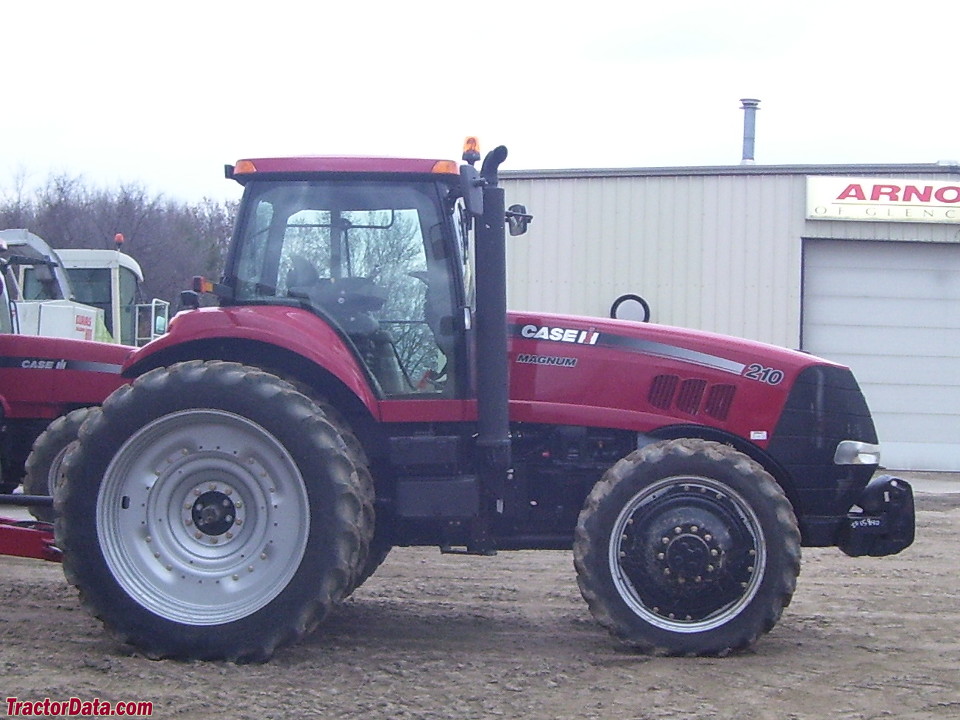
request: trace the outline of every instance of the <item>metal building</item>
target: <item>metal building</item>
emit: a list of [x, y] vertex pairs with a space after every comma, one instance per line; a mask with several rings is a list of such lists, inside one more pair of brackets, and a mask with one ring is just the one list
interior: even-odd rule
[[527, 236], [512, 239], [508, 251], [509, 307], [607, 317], [617, 297], [635, 293], [649, 302], [653, 322], [710, 330], [796, 348], [848, 364], [854, 369], [875, 415], [887, 467], [903, 470], [960, 470], [960, 165], [921, 164], [913, 165], [741, 166], [639, 169], [516, 171], [503, 173], [507, 203], [523, 202], [535, 218]]

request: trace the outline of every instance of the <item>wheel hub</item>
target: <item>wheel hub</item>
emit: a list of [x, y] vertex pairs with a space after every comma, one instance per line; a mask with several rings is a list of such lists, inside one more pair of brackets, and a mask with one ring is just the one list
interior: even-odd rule
[[191, 515], [194, 525], [204, 534], [213, 536], [222, 535], [227, 532], [233, 527], [236, 516], [236, 509], [234, 504], [226, 494], [216, 490], [212, 490], [201, 494], [193, 504]]
[[658, 563], [664, 571], [670, 571], [662, 573], [679, 584], [688, 583], [702, 584], [716, 579], [718, 569], [722, 567], [723, 559], [722, 548], [712, 533], [707, 532], [697, 525], [689, 525], [681, 529], [681, 533], [669, 539], [666, 550], [657, 552]]
[[205, 546], [226, 544], [240, 537], [246, 521], [246, 506], [239, 492], [229, 483], [221, 480], [200, 482], [187, 491], [180, 512], [182, 528], [192, 540]]

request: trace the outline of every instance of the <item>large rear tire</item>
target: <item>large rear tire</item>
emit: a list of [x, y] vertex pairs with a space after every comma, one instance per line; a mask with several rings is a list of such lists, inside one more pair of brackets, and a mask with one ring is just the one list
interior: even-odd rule
[[800, 535], [791, 505], [773, 478], [755, 461], [726, 445], [693, 439], [662, 441], [636, 451], [613, 466], [588, 496], [576, 527], [574, 555], [580, 590], [597, 620], [624, 642], [647, 652], [691, 655], [720, 655], [748, 646], [774, 626], [793, 595], [800, 566]]
[[81, 429], [79, 446], [66, 459], [67, 481], [58, 499], [57, 541], [64, 553], [64, 571], [69, 581], [78, 587], [83, 604], [117, 636], [152, 657], [264, 661], [280, 645], [300, 638], [322, 620], [350, 589], [367, 547], [362, 490], [343, 440], [316, 404], [278, 377], [233, 363], [192, 361], [154, 370], [115, 392]]
[[[79, 429], [93, 408], [81, 408], [54, 419], [33, 444], [31, 452], [25, 463], [24, 492], [30, 495], [57, 495], [64, 482], [63, 461], [72, 443], [77, 440]], [[56, 517], [52, 507], [31, 507], [30, 512], [37, 520], [52, 523]]]
[[357, 473], [358, 493], [362, 505], [361, 524], [361, 535], [370, 541], [362, 546], [357, 566], [357, 572], [346, 595], [348, 596], [368, 579], [384, 560], [391, 547], [381, 541], [382, 533], [376, 533], [377, 521], [375, 510], [376, 498], [375, 480], [370, 470], [370, 460], [365, 449], [345, 416], [325, 398], [315, 393], [311, 387], [296, 379], [284, 378], [305, 395], [310, 398], [320, 407], [326, 418], [335, 428], [344, 442], [344, 448]]

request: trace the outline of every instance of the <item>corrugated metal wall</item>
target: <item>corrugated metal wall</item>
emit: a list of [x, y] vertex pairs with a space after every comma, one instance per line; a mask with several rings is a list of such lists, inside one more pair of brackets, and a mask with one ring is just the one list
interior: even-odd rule
[[710, 330], [790, 346], [799, 344], [801, 239], [804, 223], [804, 177], [795, 175], [696, 175], [504, 178], [507, 203], [523, 202], [535, 218], [528, 235], [510, 239], [508, 250], [508, 303], [510, 308], [605, 316], [614, 300], [623, 293], [638, 293], [651, 304], [653, 322]]
[[507, 203], [524, 203], [535, 218], [527, 235], [508, 240], [508, 306], [514, 309], [537, 310], [605, 317], [617, 296], [634, 292], [649, 301], [654, 322], [707, 330], [799, 348], [801, 327], [802, 238], [817, 238], [937, 242], [956, 242], [956, 224], [805, 220], [807, 175], [847, 175], [898, 178], [958, 179], [957, 168], [922, 165], [828, 166], [739, 166], [724, 168], [694, 168], [505, 172], [503, 179]]

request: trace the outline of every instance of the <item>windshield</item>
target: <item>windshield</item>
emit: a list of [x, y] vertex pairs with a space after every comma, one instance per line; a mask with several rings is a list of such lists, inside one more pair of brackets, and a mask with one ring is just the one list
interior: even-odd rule
[[449, 327], [443, 332], [443, 318], [452, 315], [455, 299], [444, 239], [451, 218], [444, 214], [440, 191], [434, 183], [346, 182], [342, 181], [315, 181], [265, 182], [249, 186], [241, 232], [228, 281], [234, 285], [234, 299], [239, 302], [280, 302], [306, 304], [332, 322], [351, 339], [385, 395], [445, 393], [452, 339]]

